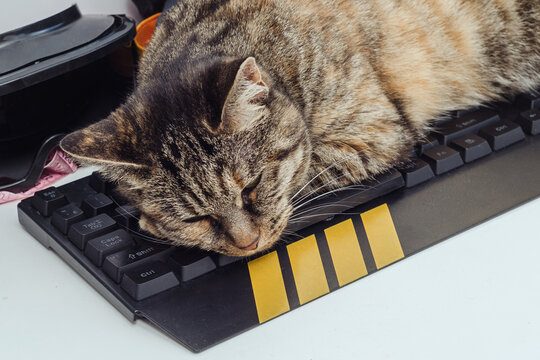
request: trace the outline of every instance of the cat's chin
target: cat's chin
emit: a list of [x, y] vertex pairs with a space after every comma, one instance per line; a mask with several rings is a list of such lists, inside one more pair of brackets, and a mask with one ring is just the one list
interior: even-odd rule
[[266, 252], [274, 247], [280, 238], [275, 239], [271, 239], [265, 238], [261, 235], [261, 239], [256, 248], [252, 249], [242, 249], [235, 246], [229, 243], [224, 246], [214, 250], [215, 251], [222, 254], [227, 256], [238, 257], [248, 257]]
[[248, 257], [261, 253], [265, 252], [270, 249], [272, 248], [275, 243], [269, 243], [269, 244], [261, 246], [259, 246], [255, 249], [251, 250], [247, 250], [236, 248], [232, 246], [226, 250], [222, 250], [216, 251], [224, 255], [234, 257]]

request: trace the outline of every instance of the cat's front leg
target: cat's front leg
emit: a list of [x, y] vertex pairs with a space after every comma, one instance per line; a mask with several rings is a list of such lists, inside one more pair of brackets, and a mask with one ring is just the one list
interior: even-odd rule
[[416, 134], [400, 125], [383, 125], [379, 124], [375, 126], [364, 126], [361, 131], [330, 135], [317, 139], [313, 144], [312, 161], [304, 194], [313, 193], [323, 193], [334, 189], [359, 183], [391, 168], [404, 163], [408, 160], [416, 140]]

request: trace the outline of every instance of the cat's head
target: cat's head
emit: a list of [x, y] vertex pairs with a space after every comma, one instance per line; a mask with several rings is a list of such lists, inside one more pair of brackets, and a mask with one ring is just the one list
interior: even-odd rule
[[140, 227], [162, 238], [167, 238], [177, 245], [194, 246], [234, 256], [245, 256], [269, 248], [278, 241], [292, 211], [290, 197], [304, 184], [310, 161], [311, 146], [306, 126], [298, 110], [256, 63], [254, 58], [240, 59], [221, 58], [193, 65], [168, 66], [160, 75], [141, 83], [127, 101], [107, 118], [86, 128], [67, 135], [61, 142], [61, 148], [81, 163], [100, 165], [105, 176], [118, 183], [118, 190], [141, 211]]

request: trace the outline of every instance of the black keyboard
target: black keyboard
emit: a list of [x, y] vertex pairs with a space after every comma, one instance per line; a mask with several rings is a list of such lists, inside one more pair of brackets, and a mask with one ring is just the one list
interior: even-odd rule
[[[304, 214], [304, 220], [289, 226], [288, 230], [296, 232], [300, 236], [286, 239], [273, 251], [247, 259], [230, 257], [198, 250], [170, 246], [167, 241], [158, 241], [138, 228], [138, 211], [115, 192], [114, 184], [108, 183], [98, 173], [62, 186], [45, 189], [18, 204], [19, 219], [24, 228], [48, 248], [52, 248], [129, 319], [146, 318], [193, 351], [200, 351], [349, 283], [344, 278], [358, 279], [513, 207], [540, 195], [540, 118], [540, 96], [533, 92], [518, 96], [512, 103], [458, 112], [437, 124], [436, 130], [414, 149], [413, 161], [399, 169], [394, 169], [358, 186], [311, 198], [296, 212]], [[356, 273], [340, 268], [338, 250], [344, 228], [354, 233], [352, 246], [361, 256], [362, 268]], [[320, 273], [321, 290], [305, 289], [302, 283], [303, 270], [298, 268], [297, 256], [299, 251], [315, 257], [321, 269], [305, 269], [314, 276]], [[395, 238], [392, 251], [381, 254], [373, 240], [373, 225], [369, 224], [373, 209], [384, 222], [388, 235]], [[275, 284], [279, 285], [266, 295], [265, 282]], [[275, 275], [268, 275], [268, 269], [274, 269]], [[272, 305], [264, 304], [270, 298]]]

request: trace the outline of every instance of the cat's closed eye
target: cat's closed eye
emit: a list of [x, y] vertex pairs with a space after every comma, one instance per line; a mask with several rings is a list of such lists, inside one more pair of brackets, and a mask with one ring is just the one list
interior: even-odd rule
[[205, 220], [209, 220], [210, 216], [206, 215], [202, 215], [204, 216], [197, 216], [181, 220], [184, 222], [189, 223], [194, 223]]
[[219, 221], [215, 216], [209, 215], [200, 215], [202, 216], [197, 216], [181, 220], [186, 223], [198, 223], [203, 221], [207, 221], [212, 227], [214, 227], [218, 226], [219, 222]]
[[244, 188], [241, 193], [242, 201], [244, 209], [251, 211], [253, 210], [252, 207], [254, 200], [255, 202], [256, 194], [256, 188], [259, 184], [262, 178], [262, 174], [260, 174], [256, 179], [245, 187]]

